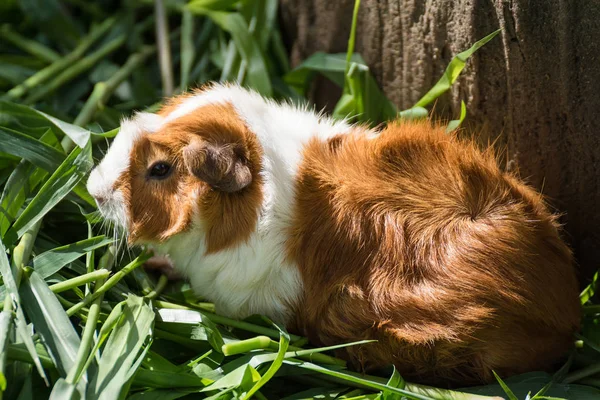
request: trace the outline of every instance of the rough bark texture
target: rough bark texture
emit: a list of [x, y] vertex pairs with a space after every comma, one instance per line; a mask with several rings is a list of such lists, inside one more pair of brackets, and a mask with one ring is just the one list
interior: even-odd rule
[[[468, 109], [468, 126], [485, 144], [493, 140], [504, 155], [507, 169], [518, 168], [520, 174], [547, 196], [551, 204], [564, 215], [568, 240], [576, 252], [583, 280], [600, 265], [600, 123], [597, 112], [600, 107], [600, 4], [598, 0], [363, 0], [360, 11], [356, 51], [362, 54], [387, 96], [401, 109], [410, 107], [438, 80], [453, 55], [469, 47], [472, 43], [498, 28], [502, 28], [502, 33], [474, 56], [451, 92], [437, 103], [438, 114], [446, 117], [459, 115], [461, 98], [466, 101]], [[281, 0], [281, 22], [294, 66], [316, 51], [344, 52], [347, 44], [354, 0]], [[313, 99], [322, 106], [335, 104], [339, 91], [332, 85], [320, 79], [313, 92]]]

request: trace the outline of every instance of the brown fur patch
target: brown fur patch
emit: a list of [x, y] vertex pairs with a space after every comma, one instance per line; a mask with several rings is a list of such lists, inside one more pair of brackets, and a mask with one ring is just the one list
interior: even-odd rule
[[[130, 242], [164, 240], [189, 228], [192, 221], [192, 214], [196, 204], [206, 235], [207, 252], [212, 253], [235, 245], [248, 239], [255, 228], [262, 201], [262, 179], [260, 175], [262, 150], [254, 133], [250, 132], [230, 104], [215, 104], [201, 107], [193, 112], [165, 124], [158, 132], [144, 135], [134, 144], [130, 158], [132, 164], [116, 183], [117, 187], [123, 191], [130, 208]], [[189, 171], [184, 162], [183, 153], [187, 147], [198, 143], [213, 146], [233, 146], [244, 156], [244, 164], [250, 170], [251, 182], [242, 189], [231, 193], [216, 189]], [[157, 161], [164, 161], [171, 165], [172, 171], [170, 176], [161, 180], [148, 179], [148, 168]]]
[[428, 122], [391, 124], [373, 140], [359, 133], [329, 142], [314, 138], [306, 147], [296, 184], [296, 206], [289, 244], [289, 257], [299, 265], [306, 292], [294, 325], [316, 343], [328, 345], [366, 339], [377, 339], [379, 343], [349, 348], [339, 353], [358, 367], [368, 369], [394, 364], [407, 377], [430, 383], [454, 381], [463, 384], [492, 381], [492, 369], [505, 376], [530, 370], [547, 368], [565, 353], [579, 324], [580, 311], [571, 252], [559, 237], [557, 224], [539, 195], [516, 178], [501, 172], [491, 151], [481, 152], [472, 143], [458, 140]]
[[[141, 241], [162, 241], [175, 234], [183, 231], [190, 225], [193, 206], [191, 194], [186, 188], [196, 186], [179, 162], [176, 149], [164, 142], [164, 134], [143, 134], [134, 144], [130, 156], [130, 166], [119, 178], [115, 184], [115, 189], [121, 190], [125, 198], [125, 203], [129, 205], [129, 219], [128, 223], [129, 233], [128, 239], [131, 244]], [[148, 170], [154, 163], [160, 161], [166, 162], [172, 165], [172, 174], [164, 180], [148, 180]]]

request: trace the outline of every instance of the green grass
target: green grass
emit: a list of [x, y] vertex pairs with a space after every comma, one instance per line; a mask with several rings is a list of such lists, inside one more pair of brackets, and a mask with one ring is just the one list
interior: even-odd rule
[[[585, 322], [568, 363], [553, 375], [537, 371], [486, 386], [453, 391], [423, 387], [405, 381], [393, 368], [384, 376], [358, 375], [346, 369], [343, 361], [333, 357], [332, 348], [318, 349], [259, 315], [240, 322], [215, 314], [212, 304], [194, 298], [188, 283], [168, 283], [165, 278], [148, 275], [141, 267], [147, 255], [135, 250], [118, 249], [112, 237], [105, 237], [93, 203], [83, 184], [95, 160], [101, 158], [111, 138], [117, 133], [120, 118], [138, 109], [155, 110], [163, 98], [161, 76], [171, 76], [175, 93], [212, 80], [236, 80], [270, 97], [302, 102], [313, 77], [319, 73], [343, 88], [333, 115], [373, 124], [394, 118], [420, 118], [428, 115], [427, 107], [453, 84], [471, 55], [498, 32], [493, 33], [454, 58], [436, 86], [409, 110], [400, 111], [384, 96], [360, 55], [353, 53], [358, 1], [347, 54], [315, 54], [291, 71], [277, 25], [275, 0], [164, 0], [170, 31], [163, 41], [171, 50], [162, 70], [158, 60], [165, 55], [157, 49], [154, 33], [156, 21], [153, 1], [13, 0], [0, 3], [0, 160], [0, 274], [0, 397], [7, 399], [174, 399], [179, 398], [338, 399], [484, 399], [494, 395], [514, 399], [541, 399], [545, 396], [572, 399], [600, 398], [600, 305], [595, 294], [597, 279], [581, 294]], [[467, 108], [463, 102], [461, 115], [447, 127], [455, 130], [465, 118]]]

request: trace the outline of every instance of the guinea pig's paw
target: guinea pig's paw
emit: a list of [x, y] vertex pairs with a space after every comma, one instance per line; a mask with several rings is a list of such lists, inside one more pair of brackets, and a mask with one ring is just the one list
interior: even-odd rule
[[143, 266], [146, 271], [151, 271], [159, 273], [164, 275], [170, 280], [180, 280], [184, 278], [176, 271], [172, 262], [168, 257], [164, 256], [152, 256], [149, 260], [145, 262], [144, 266]]

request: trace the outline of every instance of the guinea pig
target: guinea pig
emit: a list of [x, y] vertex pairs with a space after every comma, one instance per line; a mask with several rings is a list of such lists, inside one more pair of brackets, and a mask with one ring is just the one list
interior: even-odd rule
[[358, 370], [367, 371], [394, 364], [403, 376], [424, 383], [476, 384], [493, 380], [493, 370], [501, 376], [551, 368], [572, 345], [573, 333], [579, 329], [580, 309], [573, 259], [569, 248], [561, 239], [556, 216], [550, 212], [541, 195], [511, 174], [499, 169], [493, 150], [481, 150], [470, 140], [461, 140], [430, 121], [396, 121], [378, 130], [334, 120], [305, 108], [273, 102], [238, 86], [217, 84], [173, 98], [156, 114], [140, 112], [122, 122], [121, 129], [100, 164], [91, 172], [87, 186], [103, 215], [125, 230], [130, 245], [146, 245], [173, 263], [175, 271], [188, 279], [199, 296], [214, 303], [218, 313], [238, 319], [259, 313], [285, 325], [289, 331], [307, 336], [314, 345], [331, 345], [373, 338], [376, 342], [347, 348], [337, 353]]

